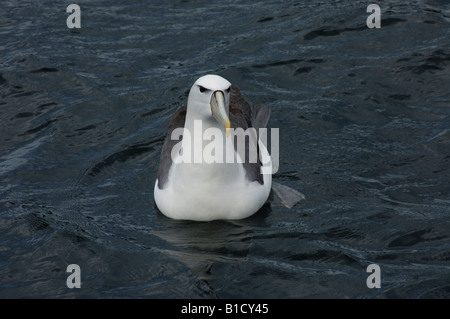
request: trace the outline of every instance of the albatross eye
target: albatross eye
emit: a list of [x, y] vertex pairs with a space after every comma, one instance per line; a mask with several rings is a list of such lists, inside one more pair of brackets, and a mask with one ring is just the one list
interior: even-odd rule
[[231, 85], [227, 90], [226, 88], [226, 92], [229, 93], [230, 93], [231, 87]]
[[204, 92], [208, 90], [204, 87], [203, 86], [199, 86], [199, 89], [202, 94]]

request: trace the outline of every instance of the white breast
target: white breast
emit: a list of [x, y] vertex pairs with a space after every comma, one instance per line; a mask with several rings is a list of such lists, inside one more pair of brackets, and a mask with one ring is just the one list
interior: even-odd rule
[[[161, 190], [157, 187], [158, 180], [155, 184], [155, 200], [158, 207], [163, 214], [173, 219], [185, 219], [201, 221], [208, 221], [218, 219], [240, 219], [248, 217], [258, 211], [266, 201], [270, 193], [272, 178], [271, 174], [264, 174], [264, 184], [262, 185], [257, 182], [250, 182], [246, 179], [243, 164], [236, 163], [190, 164], [185, 163], [173, 164], [169, 172], [167, 187]], [[263, 158], [266, 167], [271, 168], [270, 157], [267, 152], [262, 152]], [[260, 142], [260, 147], [265, 147]]]

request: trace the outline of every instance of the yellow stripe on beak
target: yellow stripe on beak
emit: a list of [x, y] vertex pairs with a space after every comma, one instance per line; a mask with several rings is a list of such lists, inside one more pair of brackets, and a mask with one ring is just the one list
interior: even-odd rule
[[224, 95], [222, 91], [216, 91], [212, 94], [211, 98], [210, 105], [212, 115], [216, 120], [219, 124], [223, 125], [225, 129], [227, 138], [230, 135], [231, 125], [229, 118], [227, 114]]
[[226, 132], [226, 136], [229, 137], [231, 128], [230, 120], [228, 119], [227, 118], [225, 125]]

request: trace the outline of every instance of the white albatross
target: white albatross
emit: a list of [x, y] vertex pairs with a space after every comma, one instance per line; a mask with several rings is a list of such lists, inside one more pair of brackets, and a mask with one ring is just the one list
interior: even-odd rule
[[[272, 162], [266, 147], [258, 137], [258, 157], [256, 161], [249, 161], [249, 140], [245, 145], [246, 159], [242, 151], [238, 152], [235, 136], [229, 136], [231, 129], [241, 128], [245, 130], [253, 127], [257, 133], [260, 128], [265, 128], [270, 115], [269, 109], [263, 105], [253, 105], [242, 96], [238, 88], [222, 77], [215, 75], [205, 75], [197, 80], [190, 89], [187, 105], [175, 112], [170, 121], [168, 133], [162, 148], [160, 163], [154, 188], [154, 199], [159, 210], [168, 217], [175, 219], [206, 221], [221, 219], [242, 219], [253, 215], [266, 203], [272, 188]], [[183, 161], [183, 155], [192, 154], [192, 158], [202, 159], [204, 150], [213, 138], [204, 138], [209, 129], [213, 129], [222, 134], [214, 135], [214, 139], [220, 138], [223, 148], [223, 161]], [[304, 198], [302, 194], [285, 186], [273, 183], [275, 194], [287, 193], [290, 201], [286, 206], [291, 206]], [[182, 131], [181, 141], [173, 138], [172, 133], [177, 129]], [[226, 161], [226, 150], [232, 150], [234, 161]], [[173, 152], [175, 146], [180, 148]]]

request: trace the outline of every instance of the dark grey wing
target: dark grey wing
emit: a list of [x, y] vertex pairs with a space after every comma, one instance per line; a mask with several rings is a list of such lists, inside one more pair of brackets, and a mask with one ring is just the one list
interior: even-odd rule
[[[229, 117], [233, 129], [241, 128], [245, 131], [249, 128], [254, 128], [257, 134], [260, 128], [264, 128], [266, 125], [270, 116], [270, 110], [263, 105], [252, 105], [252, 103], [242, 95], [238, 87], [234, 85], [231, 87]], [[261, 173], [261, 162], [259, 156], [258, 135], [254, 136], [251, 142], [246, 138], [244, 154], [239, 154], [244, 160], [243, 166], [247, 177], [250, 181], [257, 181], [261, 184], [264, 183], [262, 174]], [[257, 158], [257, 162], [253, 163], [249, 162], [250, 156], [250, 143], [256, 146], [258, 156]], [[235, 150], [239, 152], [237, 145], [237, 139], [235, 136], [234, 144]]]
[[163, 189], [166, 184], [168, 179], [168, 175], [170, 168], [172, 164], [172, 159], [171, 154], [173, 147], [181, 140], [172, 140], [171, 137], [173, 130], [177, 128], [184, 128], [186, 115], [187, 106], [183, 106], [176, 111], [172, 116], [169, 123], [168, 130], [163, 146], [161, 151], [160, 162], [157, 174], [158, 182], [158, 188]]
[[254, 109], [252, 121], [252, 127], [254, 127], [258, 130], [260, 128], [265, 128], [269, 119], [270, 115], [270, 109], [265, 106], [261, 104], [254, 106]]
[[274, 199], [274, 203], [276, 204], [278, 200], [282, 205], [283, 205], [289, 209], [296, 205], [300, 201], [305, 199], [305, 195], [304, 195], [296, 190], [285, 185], [272, 181], [272, 189], [275, 194], [278, 197]]

